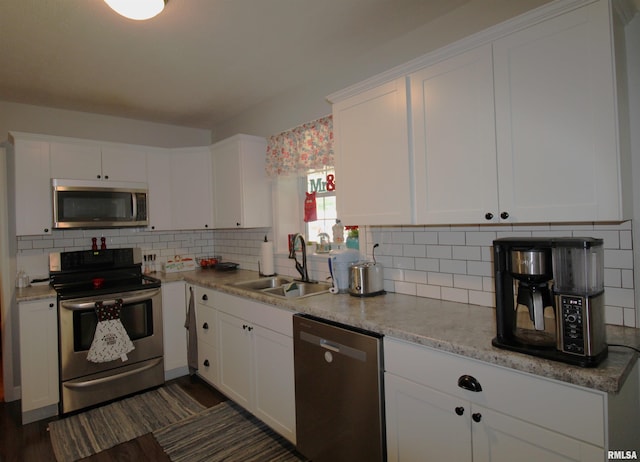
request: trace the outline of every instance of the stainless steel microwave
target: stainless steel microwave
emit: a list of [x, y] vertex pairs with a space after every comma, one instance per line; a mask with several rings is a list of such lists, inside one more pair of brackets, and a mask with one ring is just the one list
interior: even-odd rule
[[139, 227], [148, 225], [148, 188], [146, 183], [138, 183], [86, 180], [52, 179], [53, 195], [53, 228], [100, 228]]

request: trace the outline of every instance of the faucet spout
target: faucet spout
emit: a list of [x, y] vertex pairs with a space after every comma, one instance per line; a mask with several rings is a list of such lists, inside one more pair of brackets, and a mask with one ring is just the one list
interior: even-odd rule
[[[304, 237], [299, 233], [295, 235], [292, 243], [291, 250], [289, 256], [290, 259], [294, 259], [295, 263], [295, 267], [301, 277], [301, 282], [309, 282], [310, 280], [308, 275], [307, 264], [306, 243]], [[296, 255], [296, 244], [298, 240], [301, 242], [302, 256], [302, 264], [297, 260]]]

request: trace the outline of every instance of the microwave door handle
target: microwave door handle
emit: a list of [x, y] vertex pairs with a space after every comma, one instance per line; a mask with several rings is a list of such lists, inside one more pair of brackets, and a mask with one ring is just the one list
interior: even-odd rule
[[132, 219], [133, 221], [137, 221], [138, 213], [137, 209], [138, 204], [137, 203], [137, 193], [133, 193], [132, 196]]

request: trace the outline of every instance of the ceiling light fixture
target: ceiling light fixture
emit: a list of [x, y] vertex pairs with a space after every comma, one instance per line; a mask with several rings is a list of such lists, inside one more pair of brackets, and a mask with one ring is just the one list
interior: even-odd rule
[[137, 20], [144, 20], [149, 19], [159, 14], [163, 9], [168, 0], [104, 0], [106, 4], [119, 14], [130, 19]]

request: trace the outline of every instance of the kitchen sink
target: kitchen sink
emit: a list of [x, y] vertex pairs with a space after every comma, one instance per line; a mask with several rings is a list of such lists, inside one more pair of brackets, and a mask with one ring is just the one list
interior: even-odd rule
[[320, 282], [307, 283], [299, 282], [295, 282], [295, 286], [291, 286], [291, 290], [285, 292], [287, 288], [287, 285], [264, 290], [263, 293], [277, 297], [288, 298], [301, 298], [324, 293], [327, 293], [331, 287], [331, 284]]
[[293, 280], [293, 278], [284, 277], [280, 276], [275, 276], [271, 277], [265, 277], [258, 279], [246, 281], [236, 283], [232, 284], [237, 287], [243, 288], [249, 290], [260, 291], [265, 289], [278, 288], [283, 285], [291, 283]]
[[275, 276], [273, 277], [266, 277], [258, 279], [234, 283], [233, 286], [253, 291], [262, 293], [266, 295], [281, 298], [302, 298], [329, 292], [331, 284], [323, 282], [305, 282], [295, 281], [289, 277]]

